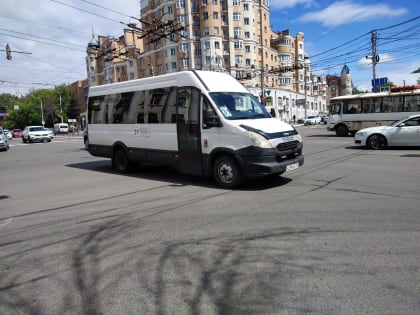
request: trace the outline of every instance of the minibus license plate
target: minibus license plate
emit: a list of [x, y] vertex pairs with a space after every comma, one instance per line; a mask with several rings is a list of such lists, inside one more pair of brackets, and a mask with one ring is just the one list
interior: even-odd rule
[[297, 162], [298, 163], [294, 163], [286, 166], [286, 172], [288, 172], [296, 169], [299, 168], [299, 163]]
[[294, 139], [294, 137], [292, 136], [286, 136], [282, 138], [283, 140], [283, 142], [287, 142], [295, 140]]

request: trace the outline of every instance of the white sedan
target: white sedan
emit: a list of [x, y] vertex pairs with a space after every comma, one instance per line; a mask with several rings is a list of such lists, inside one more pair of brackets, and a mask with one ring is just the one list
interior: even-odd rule
[[379, 126], [362, 129], [355, 133], [354, 140], [355, 144], [367, 147], [371, 149], [378, 150], [393, 146], [420, 146], [420, 115], [414, 115], [395, 122], [388, 126]]

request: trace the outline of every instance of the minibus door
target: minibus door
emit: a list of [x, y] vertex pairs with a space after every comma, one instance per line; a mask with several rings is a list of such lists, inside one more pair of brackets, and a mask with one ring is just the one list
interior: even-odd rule
[[200, 125], [200, 110], [201, 94], [198, 89], [190, 87], [183, 87], [178, 89], [177, 100], [177, 126], [178, 148], [179, 157], [178, 170], [182, 173], [198, 175], [202, 174], [201, 144]]

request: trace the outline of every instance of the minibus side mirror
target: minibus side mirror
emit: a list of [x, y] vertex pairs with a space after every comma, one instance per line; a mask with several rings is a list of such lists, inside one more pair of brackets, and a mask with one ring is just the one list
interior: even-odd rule
[[218, 116], [217, 115], [207, 116], [203, 121], [203, 129], [209, 129], [213, 127], [221, 127], [222, 125]]

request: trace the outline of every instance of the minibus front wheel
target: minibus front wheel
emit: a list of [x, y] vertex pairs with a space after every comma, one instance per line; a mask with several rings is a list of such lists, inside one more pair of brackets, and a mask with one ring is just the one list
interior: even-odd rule
[[237, 161], [233, 157], [226, 155], [216, 158], [213, 168], [213, 174], [215, 179], [219, 185], [225, 188], [233, 188], [239, 186], [243, 181], [243, 177], [239, 166]]

